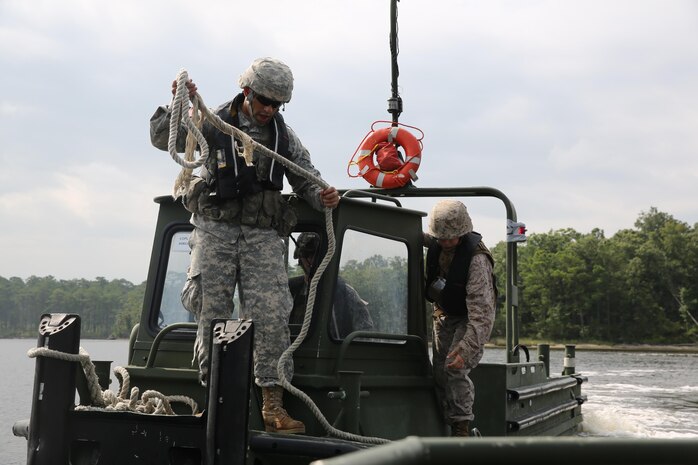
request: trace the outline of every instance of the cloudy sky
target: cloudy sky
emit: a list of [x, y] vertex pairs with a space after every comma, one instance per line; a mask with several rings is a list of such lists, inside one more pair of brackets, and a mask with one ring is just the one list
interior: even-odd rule
[[[148, 121], [156, 106], [170, 102], [169, 85], [182, 67], [194, 79], [205, 102], [212, 107], [236, 94], [238, 74], [257, 56], [276, 56], [290, 64], [296, 79], [294, 95], [284, 115], [312, 153], [314, 162], [329, 183], [342, 188], [368, 187], [364, 180], [347, 176], [347, 162], [374, 120], [389, 119], [385, 101], [390, 95], [389, 0], [257, 0], [253, 2], [151, 0], [0, 0], [0, 218], [0, 277], [54, 276], [60, 279], [107, 277], [139, 282], [145, 279], [157, 209], [151, 199], [170, 192], [179, 167], [149, 143]], [[698, 221], [698, 3], [691, 1], [477, 1], [403, 0], [399, 3], [400, 91], [405, 106], [400, 121], [420, 128], [425, 134], [418, 186], [492, 186], [507, 194], [531, 233], [570, 227], [585, 233], [599, 227], [609, 236], [632, 225], [640, 213], [654, 207], [692, 225]], [[504, 238], [503, 212], [472, 207], [475, 225], [493, 244]]]

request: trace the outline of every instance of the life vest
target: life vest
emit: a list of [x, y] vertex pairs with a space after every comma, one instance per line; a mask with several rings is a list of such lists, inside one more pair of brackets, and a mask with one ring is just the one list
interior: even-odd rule
[[[232, 136], [216, 130], [213, 135], [212, 154], [205, 166], [208, 173], [202, 173], [208, 184], [214, 188], [217, 196], [221, 200], [237, 198], [239, 194], [238, 175], [246, 170], [248, 175], [250, 171], [242, 157], [234, 155]], [[285, 170], [284, 166], [267, 157], [260, 157], [255, 163], [256, 176], [252, 176], [245, 193], [253, 193], [265, 190], [282, 191]], [[289, 134], [283, 118], [277, 111], [270, 123], [273, 132], [272, 143], [266, 144], [267, 148], [276, 152], [286, 158], [290, 158], [289, 147]], [[218, 107], [215, 112], [223, 121], [237, 128], [240, 126], [238, 109], [245, 97], [241, 92], [231, 101], [225, 103]]]
[[[478, 245], [483, 237], [474, 231], [462, 236], [461, 242], [456, 246], [455, 253], [447, 273], [445, 286], [441, 292], [437, 304], [448, 315], [467, 317], [468, 311], [466, 302], [467, 292], [466, 288], [467, 284], [470, 264], [473, 256], [478, 253], [485, 253], [493, 265], [493, 259], [488, 252], [478, 250]], [[427, 250], [426, 273], [427, 277], [426, 281], [425, 296], [429, 295], [428, 289], [439, 276], [439, 257], [443, 248], [436, 243]], [[435, 302], [428, 297], [428, 301]]]

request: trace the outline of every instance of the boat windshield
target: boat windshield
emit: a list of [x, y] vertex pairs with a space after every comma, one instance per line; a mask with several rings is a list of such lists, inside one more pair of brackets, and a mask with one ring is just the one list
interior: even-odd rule
[[[327, 330], [333, 339], [341, 340], [354, 331], [366, 331], [395, 334], [407, 334], [408, 269], [407, 260], [407, 246], [403, 242], [351, 229], [344, 233], [341, 250], [336, 251], [340, 258], [340, 266], [334, 292], [332, 310], [327, 317]], [[182, 306], [180, 295], [186, 280], [190, 259], [190, 249], [188, 243], [191, 230], [178, 230], [171, 235], [158, 313], [157, 326], [161, 328], [178, 322], [193, 322], [195, 317]], [[293, 240], [289, 242], [287, 261], [289, 276], [289, 285], [294, 301], [294, 307], [289, 321], [292, 334], [297, 333], [303, 320], [307, 295], [307, 285], [296, 244], [305, 241], [317, 247], [320, 242], [320, 233], [293, 233]], [[238, 318], [239, 300], [236, 289], [234, 300], [235, 311], [231, 318]], [[318, 251], [312, 249], [312, 256]]]
[[190, 261], [190, 249], [188, 243], [191, 230], [176, 231], [171, 237], [169, 252], [167, 261], [167, 265], [158, 315], [158, 326], [162, 328], [171, 324], [181, 322], [190, 322], [194, 321], [193, 315], [184, 308], [181, 302], [180, 295], [186, 281], [187, 273]]
[[330, 324], [333, 337], [342, 340], [350, 331], [369, 331], [394, 334], [407, 334], [408, 268], [407, 246], [403, 242], [359, 231], [348, 229], [344, 235], [342, 249], [340, 253], [340, 265], [338, 282], [335, 291], [335, 307]]

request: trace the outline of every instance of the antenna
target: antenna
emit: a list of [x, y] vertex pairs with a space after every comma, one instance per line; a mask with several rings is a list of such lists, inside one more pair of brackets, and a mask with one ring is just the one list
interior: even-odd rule
[[399, 53], [397, 15], [397, 2], [400, 0], [391, 0], [390, 14], [391, 18], [390, 43], [391, 61], [391, 96], [388, 100], [388, 111], [392, 116], [393, 126], [397, 126], [398, 119], [403, 109], [402, 100], [399, 95], [398, 84], [399, 69], [397, 59]]

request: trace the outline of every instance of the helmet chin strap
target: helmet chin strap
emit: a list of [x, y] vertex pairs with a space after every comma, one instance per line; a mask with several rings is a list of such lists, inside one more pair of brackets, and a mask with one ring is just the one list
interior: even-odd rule
[[254, 92], [251, 88], [245, 97], [245, 99], [251, 107], [253, 102]]

